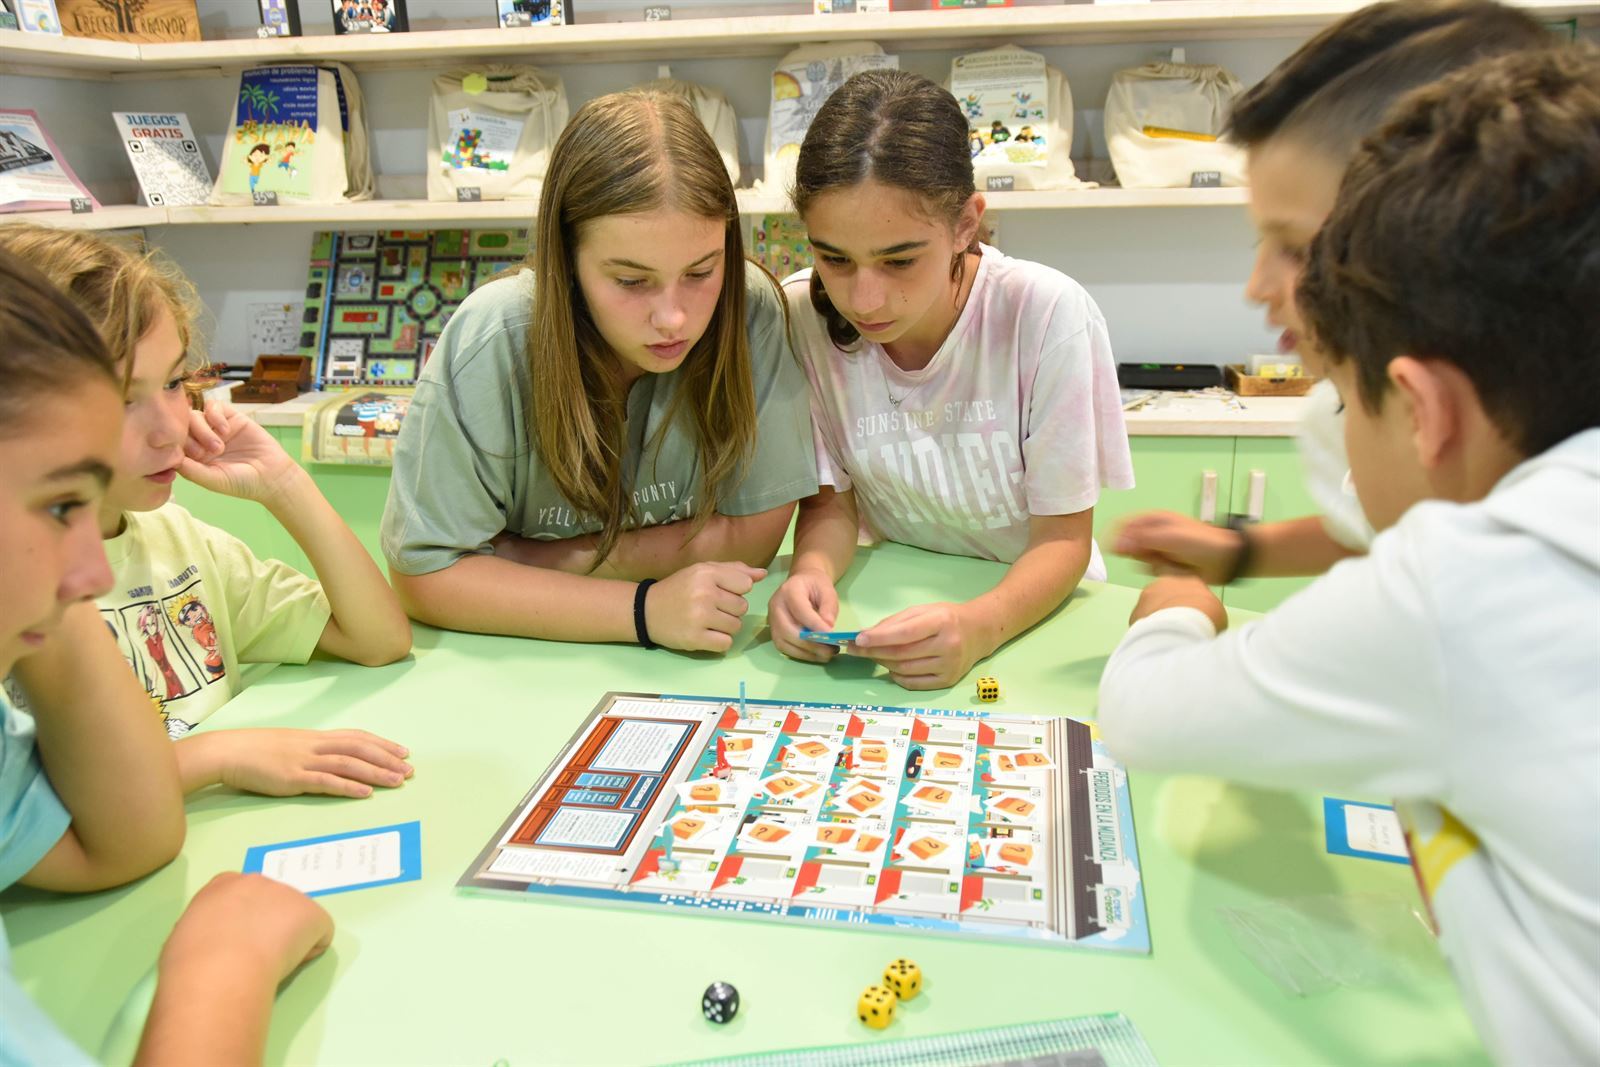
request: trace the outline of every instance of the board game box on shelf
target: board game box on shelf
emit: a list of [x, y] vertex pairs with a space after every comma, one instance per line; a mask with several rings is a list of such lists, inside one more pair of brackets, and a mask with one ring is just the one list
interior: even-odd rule
[[609, 692], [464, 873], [460, 887], [587, 903], [698, 910], [752, 917], [854, 925], [1143, 953], [1150, 947], [1126, 777], [1082, 723], [1071, 719], [928, 709], [833, 705]]

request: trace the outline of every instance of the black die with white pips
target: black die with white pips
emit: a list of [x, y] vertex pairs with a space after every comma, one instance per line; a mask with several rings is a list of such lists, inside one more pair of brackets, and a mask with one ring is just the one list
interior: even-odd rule
[[717, 981], [707, 987], [702, 998], [702, 1010], [705, 1018], [711, 1022], [719, 1024], [726, 1024], [734, 1018], [738, 1011], [740, 1003], [739, 993], [735, 987], [727, 982]]

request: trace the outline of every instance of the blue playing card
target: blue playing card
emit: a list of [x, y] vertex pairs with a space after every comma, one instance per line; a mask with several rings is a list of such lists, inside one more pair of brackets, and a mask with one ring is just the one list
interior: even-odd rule
[[798, 634], [801, 639], [819, 643], [835, 645], [843, 647], [855, 641], [861, 631], [819, 631], [808, 629], [801, 629]]

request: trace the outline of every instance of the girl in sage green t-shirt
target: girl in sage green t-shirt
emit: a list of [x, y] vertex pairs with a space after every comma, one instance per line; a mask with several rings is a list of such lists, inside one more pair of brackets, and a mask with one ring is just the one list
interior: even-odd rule
[[525, 269], [482, 285], [455, 312], [426, 366], [398, 442], [381, 540], [395, 586], [412, 617], [446, 628], [577, 641], [631, 641], [694, 650], [726, 651], [740, 627], [747, 594], [779, 547], [797, 501], [817, 491], [806, 380], [788, 349], [783, 298], [768, 274], [745, 261], [733, 188], [711, 139], [684, 100], [649, 90], [601, 96], [578, 110], [554, 147], [541, 195], [536, 248]]

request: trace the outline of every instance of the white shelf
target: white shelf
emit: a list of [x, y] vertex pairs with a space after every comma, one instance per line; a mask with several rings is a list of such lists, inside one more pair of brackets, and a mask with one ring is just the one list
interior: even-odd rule
[[[0, 215], [0, 226], [14, 222], [30, 222], [75, 229], [113, 229], [170, 225], [328, 224], [343, 228], [436, 226], [440, 224], [531, 224], [536, 215], [537, 201], [436, 202], [425, 200], [372, 200], [331, 204], [227, 207], [197, 206], [161, 208], [114, 206], [83, 215], [62, 211]], [[1195, 208], [1240, 207], [1247, 203], [1247, 190], [1232, 187], [1216, 189], [1132, 189], [1108, 188], [986, 193], [989, 208], [996, 211], [1155, 208]], [[782, 214], [791, 211], [786, 198], [740, 189], [738, 196], [742, 215]]]
[[[1127, 5], [1069, 4], [996, 10], [917, 11], [831, 16], [793, 15], [591, 24], [537, 28], [437, 30], [382, 36], [358, 35], [263, 39], [254, 38], [163, 44], [139, 44], [6, 32], [0, 71], [94, 78], [232, 70], [253, 65], [314, 60], [340, 60], [361, 68], [451, 65], [465, 60], [504, 56], [526, 62], [659, 59], [778, 54], [805, 42], [872, 40], [890, 51], [979, 47], [1014, 40], [1037, 44], [1305, 35], [1364, 5], [1370, 0], [1157, 0]], [[1577, 17], [1588, 25], [1600, 20], [1600, 3], [1565, 0], [1515, 0], [1516, 5], [1547, 19]]]
[[108, 230], [154, 226], [167, 224], [169, 211], [165, 208], [121, 205], [105, 207], [101, 210], [79, 214], [64, 210], [15, 213], [0, 213], [0, 227], [15, 223], [35, 223], [62, 229], [87, 230]]

